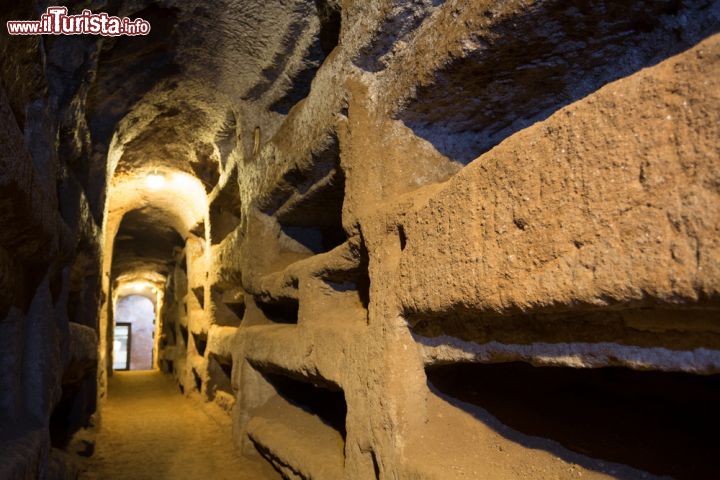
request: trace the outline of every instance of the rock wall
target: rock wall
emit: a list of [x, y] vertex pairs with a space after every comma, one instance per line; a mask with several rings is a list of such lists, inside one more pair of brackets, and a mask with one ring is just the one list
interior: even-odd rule
[[[89, 425], [97, 404], [98, 312], [100, 297], [100, 227], [92, 215], [81, 170], [70, 151], [73, 140], [64, 121], [76, 113], [76, 93], [69, 84], [60, 89], [61, 67], [52, 62], [54, 49], [46, 47], [39, 38], [10, 39], [4, 31], [0, 39], [0, 273], [0, 478], [73, 478], [78, 474], [71, 457], [65, 454], [74, 432]], [[31, 7], [15, 5], [0, 8], [1, 20], [33, 14]]]
[[[138, 0], [93, 4], [93, 9], [144, 18], [153, 26], [148, 37], [0, 37], [0, 183], [0, 396], [2, 416], [14, 426], [2, 434], [2, 478], [71, 475], [59, 451], [106, 394], [106, 379], [112, 372], [113, 300], [137, 287], [158, 302], [158, 365], [177, 380], [180, 392], [220, 405], [233, 420], [233, 444], [245, 455], [261, 455], [286, 478], [321, 479], [714, 478], [720, 392], [720, 177], [720, 4], [717, 0], [605, 1], [383, 0], [167, 1]], [[0, 8], [2, 20], [32, 18], [47, 5], [32, 0]], [[85, 2], [67, 2], [79, 12]]]
[[720, 208], [717, 170], [720, 93], [720, 10], [715, 2], [573, 2], [573, 7], [557, 2], [387, 2], [344, 3], [339, 44], [316, 72], [308, 96], [294, 106], [268, 139], [259, 126], [259, 145], [246, 138], [230, 154], [209, 197], [209, 243], [192, 236], [178, 256], [166, 290], [162, 367], [175, 375], [183, 392], [198, 392], [234, 415], [234, 441], [247, 454], [261, 454], [287, 478], [657, 478], [712, 478], [713, 429], [720, 425], [711, 403], [719, 398], [718, 288]]

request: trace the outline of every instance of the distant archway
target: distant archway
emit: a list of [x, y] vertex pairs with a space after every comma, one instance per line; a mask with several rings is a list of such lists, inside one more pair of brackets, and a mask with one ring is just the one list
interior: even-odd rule
[[146, 296], [140, 295], [128, 295], [117, 298], [114, 315], [116, 332], [113, 343], [113, 370], [149, 370], [154, 368], [154, 344], [156, 311], [154, 302]]

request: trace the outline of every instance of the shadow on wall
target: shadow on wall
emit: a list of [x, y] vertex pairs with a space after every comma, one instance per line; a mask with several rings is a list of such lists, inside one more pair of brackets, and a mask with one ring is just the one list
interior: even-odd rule
[[581, 0], [568, 7], [567, 2], [547, 1], [528, 9], [522, 16], [514, 15], [494, 22], [485, 35], [474, 40], [482, 47], [464, 57], [455, 59], [437, 73], [430, 84], [418, 88], [415, 98], [396, 116], [418, 135], [432, 143], [439, 152], [466, 165], [514, 133], [548, 117], [558, 110], [588, 95], [608, 83], [632, 74], [691, 47], [720, 29], [718, 0], [674, 0], [613, 2]]
[[[720, 447], [717, 432], [720, 427], [720, 415], [717, 406], [720, 401], [720, 375], [696, 375], [685, 373], [634, 370], [614, 367], [594, 369], [579, 369], [560, 367], [536, 367], [521, 363], [489, 364], [456, 364], [431, 366], [426, 369], [430, 389], [452, 405], [473, 415], [506, 437], [533, 448], [545, 449], [576, 463], [584, 462], [580, 457], [570, 457], [556, 446], [561, 445], [574, 452], [603, 461], [617, 462], [658, 475], [669, 475], [679, 480], [717, 478], [716, 457]], [[618, 473], [618, 478], [638, 478], [628, 477]]]
[[118, 358], [129, 355], [129, 370], [149, 370], [153, 368], [153, 359], [155, 308], [154, 303], [146, 297], [141, 295], [129, 295], [118, 298], [115, 309], [115, 317], [116, 325], [123, 324], [130, 324], [128, 348], [118, 344], [118, 338], [114, 347], [114, 365], [127, 365], [125, 358]]

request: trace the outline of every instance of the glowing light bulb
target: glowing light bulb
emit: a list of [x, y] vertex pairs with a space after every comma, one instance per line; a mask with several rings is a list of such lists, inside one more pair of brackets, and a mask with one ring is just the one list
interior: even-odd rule
[[173, 176], [172, 181], [175, 187], [176, 187], [182, 191], [187, 191], [187, 190], [195, 187], [199, 182], [197, 179], [186, 174], [177, 174]]
[[157, 190], [163, 187], [165, 183], [165, 179], [164, 176], [155, 173], [147, 176], [146, 179], [146, 184], [149, 188], [153, 190]]

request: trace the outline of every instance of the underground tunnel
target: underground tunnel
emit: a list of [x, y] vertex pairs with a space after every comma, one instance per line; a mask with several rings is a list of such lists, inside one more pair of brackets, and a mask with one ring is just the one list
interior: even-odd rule
[[301, 480], [532, 479], [718, 479], [720, 378], [720, 0], [516, 0], [115, 0], [47, 2], [20, 0], [0, 5], [0, 479], [87, 480], [138, 479]]

